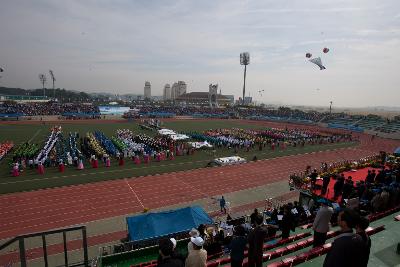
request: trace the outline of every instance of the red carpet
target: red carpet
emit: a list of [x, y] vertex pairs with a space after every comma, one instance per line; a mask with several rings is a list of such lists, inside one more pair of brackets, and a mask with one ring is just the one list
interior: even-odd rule
[[[371, 167], [367, 168], [359, 169], [355, 171], [348, 171], [343, 173], [346, 179], [350, 176], [351, 176], [353, 181], [355, 186], [357, 181], [365, 180], [366, 177], [368, 173], [368, 170], [371, 170], [375, 169], [376, 173], [378, 173], [379, 169], [377, 168], [372, 168]], [[324, 197], [328, 198], [328, 199], [333, 201], [334, 195], [334, 185], [336, 181], [336, 180], [331, 178], [328, 188], [327, 193]], [[321, 194], [321, 190], [317, 189], [319, 190], [314, 190], [315, 194], [319, 195]], [[322, 180], [318, 180], [316, 184], [321, 186], [322, 188]], [[337, 201], [341, 201], [341, 197], [340, 196], [337, 200]]]

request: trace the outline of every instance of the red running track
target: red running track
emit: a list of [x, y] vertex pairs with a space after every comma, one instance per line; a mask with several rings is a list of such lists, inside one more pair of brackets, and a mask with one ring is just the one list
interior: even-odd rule
[[206, 168], [174, 173], [102, 182], [95, 183], [4, 195], [0, 196], [0, 239], [8, 238], [27, 233], [69, 226], [112, 217], [140, 212], [145, 208], [153, 209], [195, 200], [259, 186], [286, 179], [291, 173], [301, 171], [308, 165], [319, 167], [322, 161], [331, 162], [346, 159], [357, 159], [381, 150], [393, 151], [399, 142], [377, 138], [371, 144], [369, 136], [361, 135], [361, 143], [359, 147], [292, 156], [260, 161], [241, 165], [212, 168]]

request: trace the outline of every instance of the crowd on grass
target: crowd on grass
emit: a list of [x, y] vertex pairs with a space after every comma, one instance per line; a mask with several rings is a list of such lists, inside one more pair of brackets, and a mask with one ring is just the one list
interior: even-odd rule
[[105, 167], [111, 167], [111, 161], [116, 159], [118, 166], [123, 166], [126, 160], [130, 160], [137, 165], [143, 163], [147, 164], [153, 161], [158, 162], [165, 160], [173, 160], [175, 156], [193, 155], [195, 149], [186, 142], [180, 141], [176, 141], [166, 135], [157, 135], [153, 137], [143, 134], [134, 135], [129, 129], [120, 129], [116, 131], [116, 135], [108, 137], [101, 131], [89, 132], [82, 136], [77, 133], [69, 133], [68, 137], [64, 138], [61, 127], [53, 127], [50, 133], [46, 138], [41, 149], [37, 144], [23, 143], [17, 147], [12, 155], [12, 169], [11, 174], [18, 177], [26, 168], [38, 170], [39, 174], [44, 174], [44, 168], [59, 166], [59, 172], [64, 172], [66, 166], [74, 167], [79, 170], [84, 169], [87, 163], [93, 168], [97, 168], [101, 166], [99, 163], [103, 162]]
[[326, 144], [352, 140], [352, 136], [347, 134], [323, 133], [309, 130], [299, 129], [280, 129], [274, 128], [263, 130], [250, 130], [233, 128], [231, 129], [222, 129], [208, 130], [202, 133], [192, 132], [186, 132], [187, 135], [196, 140], [205, 141], [217, 147], [224, 147], [228, 148], [233, 147], [238, 149], [241, 148], [256, 148], [260, 150], [268, 146], [272, 149], [279, 148], [284, 150], [287, 146], [298, 147], [303, 147], [310, 144]]

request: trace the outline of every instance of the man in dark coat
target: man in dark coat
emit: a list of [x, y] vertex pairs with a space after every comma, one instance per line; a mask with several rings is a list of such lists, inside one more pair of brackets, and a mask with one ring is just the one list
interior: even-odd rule
[[267, 237], [268, 236], [268, 232], [267, 228], [263, 226], [263, 217], [260, 215], [256, 217], [255, 222], [255, 228], [249, 233], [248, 240], [249, 244], [248, 255], [248, 267], [260, 267], [262, 266], [263, 250], [264, 241]]
[[160, 256], [157, 267], [184, 267], [185, 265], [182, 259], [173, 256], [174, 252], [174, 246], [173, 242], [169, 239], [168, 238], [164, 238], [159, 240], [159, 252]]
[[282, 233], [281, 237], [284, 239], [288, 238], [290, 235], [290, 231], [293, 230], [294, 232], [294, 218], [290, 211], [289, 207], [287, 206], [285, 206], [283, 216], [281, 222], [280, 220], [280, 225]]
[[323, 266], [326, 267], [359, 267], [363, 266], [360, 260], [363, 255], [364, 243], [362, 239], [359, 235], [353, 233], [353, 228], [355, 227], [357, 220], [357, 214], [352, 210], [346, 209], [339, 213], [338, 219], [338, 223], [341, 229], [341, 234], [333, 241], [331, 249], [326, 256]]
[[231, 242], [231, 251], [230, 255], [231, 261], [231, 267], [241, 267], [243, 262], [244, 256], [244, 252], [246, 248], [247, 244], [247, 239], [245, 235], [245, 231], [244, 226], [240, 225], [235, 228], [235, 234]]
[[344, 182], [344, 178], [341, 176], [340, 175], [337, 179], [337, 180], [334, 185], [334, 199], [336, 199], [341, 195], [343, 188]]
[[322, 188], [321, 195], [325, 195], [327, 193], [327, 189], [329, 185], [330, 181], [330, 175], [326, 174], [325, 174], [323, 178], [323, 184]]
[[371, 246], [371, 240], [370, 238], [365, 231], [368, 228], [369, 224], [369, 220], [365, 217], [360, 217], [356, 225], [356, 232], [362, 239], [364, 243], [363, 254], [362, 252], [362, 257], [359, 262], [361, 262], [363, 267], [367, 267], [369, 259]]
[[310, 173], [311, 185], [311, 189], [313, 190], [315, 189], [315, 185], [317, 180], [318, 174], [316, 169], [315, 168], [311, 174]]

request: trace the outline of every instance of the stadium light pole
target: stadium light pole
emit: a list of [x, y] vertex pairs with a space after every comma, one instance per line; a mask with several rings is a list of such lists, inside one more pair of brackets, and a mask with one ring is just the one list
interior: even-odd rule
[[245, 102], [245, 93], [246, 75], [247, 65], [251, 64], [250, 63], [250, 56], [248, 52], [244, 52], [240, 54], [240, 64], [245, 66], [244, 69], [244, 76], [243, 93], [242, 103], [244, 106]]
[[49, 70], [50, 75], [52, 80], [53, 88], [53, 97], [55, 100], [55, 82], [56, 80], [54, 74], [52, 70]]
[[[0, 73], [4, 73], [2, 72], [4, 72], [4, 68], [2, 67], [0, 67]], [[0, 78], [3, 76], [0, 74]]]
[[42, 84], [44, 97], [46, 96], [45, 91], [45, 84], [47, 80], [46, 76], [43, 74], [39, 74], [39, 79]]
[[332, 106], [333, 102], [331, 100], [330, 103], [330, 116], [332, 112]]

